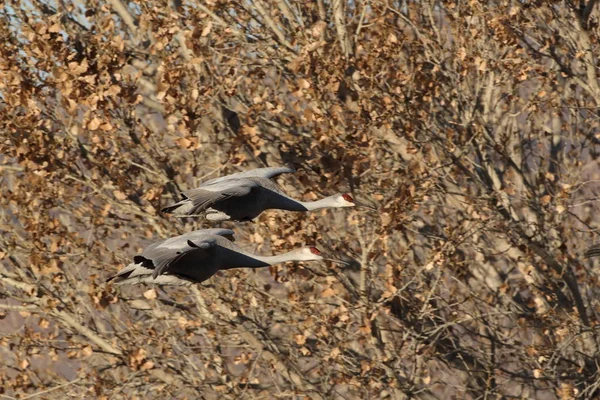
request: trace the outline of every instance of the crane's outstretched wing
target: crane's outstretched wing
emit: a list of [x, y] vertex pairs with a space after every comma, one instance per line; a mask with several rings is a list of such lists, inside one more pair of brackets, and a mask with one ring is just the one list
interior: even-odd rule
[[[187, 268], [193, 266], [190, 264], [200, 264], [204, 261], [205, 263], [210, 261], [210, 249], [216, 245], [215, 237], [209, 237], [202, 240], [198, 240], [194, 241], [188, 240], [184, 248], [182, 248], [174, 254], [169, 257], [161, 257], [152, 260], [155, 267], [152, 273], [152, 277], [155, 279], [160, 275], [170, 272], [176, 267], [180, 272], [185, 272]], [[184, 260], [186, 261], [185, 265], [182, 265]], [[161, 251], [159, 247], [155, 250]]]
[[296, 169], [289, 167], [267, 167], [265, 168], [259, 168], [255, 169], [232, 174], [222, 177], [212, 179], [203, 183], [201, 186], [208, 185], [233, 179], [256, 177], [257, 178], [265, 178], [269, 179], [280, 175], [286, 173], [294, 173]]
[[193, 241], [215, 235], [225, 237], [231, 241], [235, 241], [233, 237], [234, 231], [229, 229], [219, 228], [212, 228], [208, 229], [200, 229], [193, 231], [161, 241], [153, 243], [144, 249], [141, 255], [149, 258], [153, 257], [152, 252], [156, 249], [172, 249], [176, 251], [186, 247], [189, 240]]
[[254, 189], [259, 187], [258, 183], [251, 179], [240, 178], [209, 184], [205, 184], [195, 189], [184, 191], [183, 194], [192, 204], [187, 211], [188, 214], [197, 214], [218, 203], [225, 200], [236, 197], [242, 197], [247, 195]]
[[140, 261], [142, 265], [153, 267], [153, 277], [160, 275], [167, 268], [174, 263], [185, 253], [195, 249], [208, 249], [213, 244], [219, 240], [219, 237], [223, 237], [230, 241], [234, 241], [233, 237], [234, 233], [231, 229], [214, 228], [212, 229], [202, 229], [190, 232], [152, 244], [145, 248], [137, 260], [134, 256], [134, 263]]

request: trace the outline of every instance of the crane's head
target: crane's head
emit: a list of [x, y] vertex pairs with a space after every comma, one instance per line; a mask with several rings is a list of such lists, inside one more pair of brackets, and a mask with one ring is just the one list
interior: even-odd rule
[[367, 208], [372, 210], [376, 210], [376, 208], [372, 206], [358, 201], [353, 198], [350, 194], [346, 193], [342, 193], [334, 196], [336, 202], [339, 207], [357, 207], [355, 206]]
[[333, 258], [323, 255], [319, 249], [315, 247], [305, 247], [307, 248], [300, 249], [298, 253], [298, 261], [317, 261], [326, 260], [341, 264], [348, 265], [348, 263], [339, 259]]

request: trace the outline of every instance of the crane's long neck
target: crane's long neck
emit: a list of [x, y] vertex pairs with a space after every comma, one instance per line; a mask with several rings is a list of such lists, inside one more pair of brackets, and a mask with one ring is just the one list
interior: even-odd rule
[[263, 256], [245, 252], [239, 252], [229, 257], [228, 265], [221, 269], [242, 268], [257, 268], [269, 266], [291, 261], [299, 260], [297, 250], [273, 256]]
[[311, 211], [320, 209], [325, 208], [337, 207], [337, 203], [333, 200], [335, 196], [331, 196], [315, 201], [304, 202], [286, 196], [284, 201], [275, 208], [291, 211]]
[[296, 251], [292, 251], [290, 252], [284, 253], [272, 256], [253, 256], [257, 259], [269, 265], [274, 265], [286, 262], [293, 261], [298, 261], [299, 259], [298, 255]]

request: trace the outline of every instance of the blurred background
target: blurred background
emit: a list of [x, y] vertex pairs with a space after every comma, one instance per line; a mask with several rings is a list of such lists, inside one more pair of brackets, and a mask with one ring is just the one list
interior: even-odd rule
[[[149, 0], [7, 0], [0, 5], [0, 273], [0, 398], [202, 399], [401, 399], [592, 398], [600, 395], [599, 261], [581, 257], [586, 248], [598, 241], [600, 188], [598, 108], [600, 104], [598, 10], [594, 2], [443, 1]], [[327, 263], [291, 263], [263, 270], [229, 270], [194, 288], [116, 287], [103, 283], [151, 242], [211, 225], [204, 220], [170, 218], [157, 211], [204, 180], [254, 167], [293, 165], [299, 172], [276, 179], [288, 194], [306, 201], [345, 191], [379, 209], [323, 210], [311, 214], [267, 211], [253, 223], [221, 224], [236, 229], [237, 245], [269, 256], [308, 244], [352, 262], [347, 268]]]

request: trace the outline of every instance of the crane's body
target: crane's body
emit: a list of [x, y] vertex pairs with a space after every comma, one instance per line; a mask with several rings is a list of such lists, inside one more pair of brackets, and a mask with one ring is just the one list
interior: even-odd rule
[[184, 199], [177, 203], [161, 210], [166, 213], [172, 213], [179, 216], [194, 216], [203, 214], [208, 220], [217, 221], [227, 220], [244, 221], [252, 220], [266, 210], [271, 209], [278, 209], [292, 211], [309, 211], [326, 208], [352, 207], [356, 205], [370, 207], [357, 202], [349, 194], [337, 194], [317, 201], [305, 202], [294, 199], [284, 193], [271, 179], [281, 174], [294, 172], [292, 168], [282, 167], [274, 167], [270, 168], [260, 168], [213, 179], [203, 183], [198, 188], [183, 192]]
[[[152, 244], [145, 249], [142, 254], [134, 257], [134, 262], [126, 267], [115, 275], [109, 278], [108, 281], [114, 280], [116, 284], [151, 283], [166, 285], [183, 285], [202, 282], [208, 279], [220, 270], [236, 268], [258, 268], [290, 261], [315, 261], [328, 259], [322, 256], [319, 250], [314, 247], [305, 248], [274, 256], [264, 256], [253, 254], [244, 250], [233, 243], [233, 231], [226, 229], [202, 229]], [[337, 262], [343, 262], [339, 260], [329, 259]]]

